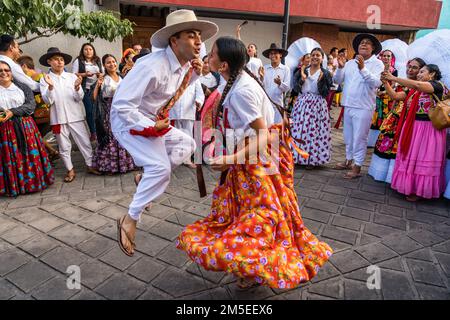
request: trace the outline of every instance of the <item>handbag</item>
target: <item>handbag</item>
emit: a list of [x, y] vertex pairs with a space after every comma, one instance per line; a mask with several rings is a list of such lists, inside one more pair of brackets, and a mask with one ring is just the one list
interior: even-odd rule
[[50, 121], [50, 111], [49, 106], [44, 103], [40, 94], [36, 94], [35, 97], [36, 107], [33, 115], [34, 121], [35, 119], [36, 124], [42, 124], [49, 123]]
[[437, 102], [435, 106], [430, 108], [428, 115], [432, 123], [433, 127], [438, 130], [442, 130], [450, 127], [450, 98], [442, 101], [433, 93], [434, 100], [435, 98]]
[[34, 112], [34, 119], [36, 123], [36, 124], [40, 124], [49, 123], [50, 121], [50, 112], [49, 108], [45, 105], [43, 105], [37, 107]]

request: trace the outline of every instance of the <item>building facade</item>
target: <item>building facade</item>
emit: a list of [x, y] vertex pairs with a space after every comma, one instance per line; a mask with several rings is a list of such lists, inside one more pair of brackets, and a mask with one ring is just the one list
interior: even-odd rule
[[[376, 33], [380, 40], [397, 37], [407, 42], [414, 40], [417, 31], [423, 29], [434, 29], [438, 26], [442, 2], [434, 0], [396, 0], [290, 0], [290, 20], [288, 38], [288, 45], [303, 36], [312, 37], [319, 42], [325, 51], [329, 51], [332, 47], [347, 48], [352, 56], [351, 41], [356, 33], [361, 32]], [[173, 10], [184, 8], [193, 9], [200, 18], [209, 20], [218, 24], [220, 29], [218, 36], [235, 35], [236, 26], [247, 19], [248, 23], [241, 31], [242, 40], [246, 43], [256, 43], [260, 53], [274, 42], [281, 43], [283, 26], [284, 0], [256, 0], [252, 1], [238, 0], [216, 1], [201, 0], [84, 0], [85, 11], [100, 10], [110, 10], [120, 12], [122, 18], [132, 20], [135, 24], [133, 35], [112, 43], [98, 39], [94, 43], [99, 56], [110, 52], [120, 59], [122, 50], [137, 42], [144, 47], [150, 47], [149, 39], [154, 32], [164, 26], [166, 16]], [[25, 53], [37, 58], [45, 52], [48, 47], [56, 46], [76, 57], [85, 40], [63, 35], [56, 35], [40, 40], [38, 44], [34, 42], [22, 47]], [[206, 44], [208, 51], [215, 39], [211, 39]], [[380, 28], [373, 29], [377, 22]]]
[[[382, 40], [397, 37], [409, 43], [414, 40], [417, 31], [423, 29], [434, 29], [438, 26], [442, 2], [434, 0], [400, 0], [396, 1], [384, 0], [290, 0], [290, 20], [288, 38], [288, 44], [304, 36], [313, 38], [319, 42], [325, 51], [329, 51], [332, 47], [347, 48], [352, 56], [351, 42], [356, 33], [363, 32], [375, 33]], [[241, 31], [242, 40], [246, 43], [254, 42], [261, 52], [273, 42], [281, 43], [283, 26], [284, 0], [263, 0], [251, 1], [233, 0], [221, 1], [199, 0], [194, 1], [184, 0], [143, 0], [139, 1], [120, 1], [118, 5], [123, 17], [136, 22], [136, 31], [133, 36], [124, 39], [124, 46], [128, 46], [135, 41], [147, 46], [150, 35], [156, 30], [164, 25], [167, 14], [172, 10], [184, 8], [193, 9], [199, 17], [218, 23], [220, 30], [218, 36], [229, 35], [234, 35], [236, 26], [245, 20], [249, 22]], [[206, 43], [208, 50], [215, 39], [211, 39]]]

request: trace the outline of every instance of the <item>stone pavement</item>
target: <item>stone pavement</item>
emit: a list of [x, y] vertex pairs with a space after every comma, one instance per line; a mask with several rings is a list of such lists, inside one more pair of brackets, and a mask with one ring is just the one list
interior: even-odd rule
[[[221, 273], [205, 272], [192, 263], [183, 252], [175, 248], [175, 239], [184, 226], [208, 215], [211, 196], [218, 174], [204, 168], [210, 196], [200, 199], [196, 187], [194, 172], [186, 167], [179, 167], [172, 175], [172, 180], [167, 192], [158, 199], [150, 212], [144, 213], [137, 235], [138, 252], [131, 259], [121, 252], [116, 242], [116, 219], [127, 212], [127, 207], [135, 190], [132, 174], [96, 177], [79, 172], [75, 181], [70, 184], [63, 184], [64, 171], [61, 162], [56, 165], [57, 182], [43, 193], [21, 196], [16, 199], [0, 198], [0, 299], [428, 299], [450, 299], [450, 208], [447, 200], [427, 201], [411, 204], [384, 184], [375, 182], [368, 176], [352, 181], [341, 179], [342, 173], [328, 168], [344, 157], [342, 130], [333, 130], [333, 162], [326, 168], [310, 171], [298, 168], [295, 173], [295, 183], [302, 215], [308, 228], [322, 240], [330, 244], [335, 251], [330, 261], [311, 282], [289, 291], [261, 287], [246, 291], [237, 290], [232, 276]], [[73, 291], [67, 288], [67, 268], [71, 265], [80, 266], [82, 289]], [[369, 290], [366, 284], [368, 277], [367, 266], [377, 265], [381, 271], [381, 289]], [[75, 168], [85, 168], [77, 151], [75, 156]]]

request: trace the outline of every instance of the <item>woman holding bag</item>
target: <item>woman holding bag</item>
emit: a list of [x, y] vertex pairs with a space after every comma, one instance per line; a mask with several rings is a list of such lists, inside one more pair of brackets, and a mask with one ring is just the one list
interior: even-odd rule
[[444, 174], [446, 141], [446, 130], [439, 130], [434, 127], [429, 117], [429, 111], [435, 104], [434, 96], [441, 100], [448, 94], [448, 90], [443, 83], [438, 81], [442, 78], [438, 65], [430, 64], [423, 67], [418, 74], [417, 81], [406, 79], [398, 78], [387, 72], [383, 73], [382, 79], [396, 82], [411, 89], [406, 99], [404, 112], [408, 111], [405, 122], [401, 129], [399, 143], [397, 156], [392, 179], [392, 188], [406, 195], [406, 200], [414, 202], [421, 198], [431, 199], [440, 197], [445, 190], [445, 178]]

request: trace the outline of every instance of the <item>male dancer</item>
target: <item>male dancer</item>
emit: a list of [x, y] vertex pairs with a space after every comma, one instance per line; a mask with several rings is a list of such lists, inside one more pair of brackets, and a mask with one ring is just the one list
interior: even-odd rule
[[202, 41], [212, 37], [218, 32], [218, 26], [212, 22], [197, 20], [194, 12], [190, 10], [177, 10], [168, 15], [166, 21], [166, 26], [152, 35], [151, 40], [152, 46], [165, 49], [143, 57], [127, 75], [117, 89], [111, 108], [111, 122], [112, 130], [117, 140], [132, 156], [136, 165], [145, 169], [129, 208], [128, 214], [118, 220], [118, 239], [119, 245], [123, 252], [129, 256], [134, 255], [136, 226], [142, 212], [149, 203], [163, 193], [169, 184], [171, 170], [190, 158], [195, 148], [195, 143], [193, 139], [178, 129], [169, 126], [168, 112], [190, 83], [196, 80], [202, 71], [202, 62], [199, 58]]

